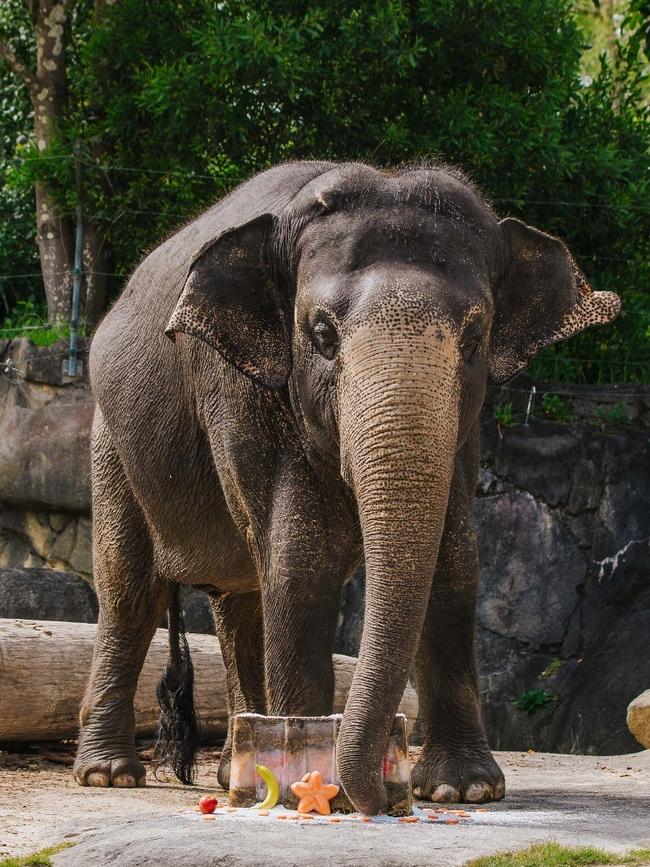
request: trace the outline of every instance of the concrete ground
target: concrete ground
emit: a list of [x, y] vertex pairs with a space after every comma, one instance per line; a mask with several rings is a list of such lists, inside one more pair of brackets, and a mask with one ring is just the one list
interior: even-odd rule
[[142, 790], [81, 789], [73, 782], [66, 750], [43, 756], [43, 751], [30, 755], [0, 752], [0, 859], [69, 840], [77, 845], [53, 857], [55, 867], [106, 865], [180, 865], [184, 867], [260, 865], [374, 865], [460, 865], [482, 854], [525, 847], [533, 842], [551, 840], [572, 845], [594, 845], [618, 852], [650, 845], [650, 751], [615, 757], [570, 756], [533, 753], [497, 753], [508, 784], [507, 799], [480, 812], [470, 806], [471, 819], [461, 824], [322, 824], [245, 818], [226, 814], [209, 821], [183, 811], [194, 806], [202, 794], [219, 791], [209, 785], [216, 780], [216, 752], [202, 751], [198, 786], [189, 789], [170, 781], [155, 782], [149, 771], [149, 786]]

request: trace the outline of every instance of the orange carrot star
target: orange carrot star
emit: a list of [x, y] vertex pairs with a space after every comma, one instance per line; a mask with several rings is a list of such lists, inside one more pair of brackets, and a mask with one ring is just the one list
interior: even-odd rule
[[339, 793], [339, 786], [332, 784], [325, 784], [319, 771], [314, 771], [305, 775], [302, 780], [291, 785], [292, 792], [299, 798], [298, 813], [307, 813], [314, 811], [322, 815], [330, 815], [330, 801]]

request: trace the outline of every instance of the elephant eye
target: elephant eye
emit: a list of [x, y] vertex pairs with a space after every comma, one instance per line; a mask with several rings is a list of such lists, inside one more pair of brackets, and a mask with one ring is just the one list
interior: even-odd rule
[[472, 333], [466, 334], [460, 346], [463, 359], [466, 363], [472, 360], [482, 340], [482, 333], [472, 331]]
[[312, 329], [312, 340], [317, 351], [328, 360], [333, 359], [338, 349], [339, 341], [338, 334], [335, 327], [331, 321], [324, 317], [320, 317]]

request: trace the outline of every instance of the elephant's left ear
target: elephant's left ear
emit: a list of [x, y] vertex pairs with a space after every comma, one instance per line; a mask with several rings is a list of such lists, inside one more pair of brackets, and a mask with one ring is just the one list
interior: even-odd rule
[[616, 318], [620, 309], [620, 298], [612, 292], [594, 292], [564, 244], [559, 240], [512, 218], [506, 218], [499, 224], [505, 240], [506, 264], [503, 277], [495, 290], [495, 306], [490, 345], [490, 376], [495, 383], [501, 384], [523, 369], [534, 355], [550, 344], [564, 340], [594, 325], [607, 323]]
[[192, 263], [179, 299], [165, 331], [173, 341], [179, 331], [202, 340], [218, 351], [224, 358], [245, 375], [268, 387], [277, 388], [285, 384], [289, 374], [291, 359], [285, 314], [265, 257], [267, 239], [273, 227], [273, 216], [265, 213], [244, 224], [228, 229], [200, 250]]

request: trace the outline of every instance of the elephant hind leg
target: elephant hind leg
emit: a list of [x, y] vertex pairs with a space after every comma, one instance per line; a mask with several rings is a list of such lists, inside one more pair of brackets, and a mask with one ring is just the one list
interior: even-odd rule
[[134, 497], [118, 456], [99, 413], [93, 431], [92, 453], [93, 465], [93, 518], [94, 578], [100, 606], [96, 640], [90, 676], [80, 715], [81, 730], [74, 768], [75, 779], [82, 785], [131, 787], [145, 784], [145, 770], [135, 751], [135, 721], [133, 703], [139, 675], [153, 635], [163, 616], [169, 598], [169, 585], [157, 578], [153, 567], [152, 546], [144, 517]]
[[261, 599], [258, 591], [241, 594], [210, 595], [211, 603], [226, 672], [229, 709], [229, 731], [222, 753], [217, 773], [218, 782], [226, 791], [229, 787], [232, 751], [231, 742], [232, 716], [237, 713], [246, 712], [266, 713], [264, 678], [264, 644]]

